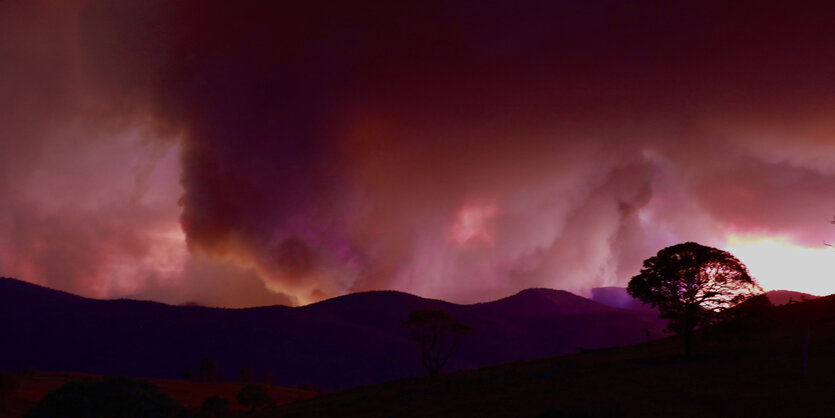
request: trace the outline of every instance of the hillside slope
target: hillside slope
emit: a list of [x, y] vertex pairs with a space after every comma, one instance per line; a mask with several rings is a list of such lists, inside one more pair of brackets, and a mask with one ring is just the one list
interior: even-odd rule
[[[407, 379], [320, 396], [311, 400], [291, 403], [263, 413], [260, 417], [413, 417], [584, 417], [588, 418], [643, 417], [806, 417], [831, 416], [834, 409], [835, 376], [835, 295], [806, 302], [761, 309], [722, 325], [696, 333], [695, 356], [689, 360], [683, 359], [681, 341], [674, 337], [620, 348], [515, 363], [430, 377]], [[808, 347], [808, 367], [804, 375], [803, 346]]]
[[645, 340], [646, 329], [658, 336], [664, 324], [651, 314], [608, 307], [569, 293], [542, 289], [530, 290], [496, 302], [468, 305], [458, 305], [397, 292], [382, 291], [353, 294], [298, 308], [279, 306], [243, 309], [223, 309], [189, 306], [174, 306], [144, 301], [88, 299], [6, 278], [0, 280], [0, 334], [5, 338], [0, 350], [0, 370], [19, 370], [26, 365], [49, 371], [77, 371], [97, 374], [160, 378], [180, 378], [186, 369], [196, 374], [200, 359], [209, 358], [217, 361], [221, 375], [234, 380], [242, 367], [252, 368], [258, 376], [270, 372], [278, 385], [291, 386], [307, 383], [331, 390], [424, 374], [416, 347], [400, 324], [413, 309], [443, 309], [478, 332], [464, 340], [446, 370], [482, 367], [509, 361], [576, 352], [577, 347], [599, 348], [630, 344]]

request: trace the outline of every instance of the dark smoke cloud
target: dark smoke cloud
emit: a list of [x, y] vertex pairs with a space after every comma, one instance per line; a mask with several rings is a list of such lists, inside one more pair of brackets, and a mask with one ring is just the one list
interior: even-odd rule
[[[5, 221], [4, 232], [16, 224], [15, 239], [3, 241], [0, 265], [17, 272], [24, 255], [41, 254], [37, 266], [69, 272], [40, 275], [79, 283], [65, 288], [93, 288], [105, 280], [99, 255], [114, 247], [123, 259], [150, 263], [147, 271], [135, 273], [132, 293], [162, 300], [241, 305], [243, 301], [303, 303], [351, 291], [392, 288], [461, 301], [484, 300], [536, 285], [577, 290], [624, 283], [658, 248], [689, 239], [721, 247], [730, 232], [781, 235], [807, 246], [819, 245], [829, 234], [827, 221], [835, 205], [835, 126], [831, 124], [835, 38], [825, 9], [796, 7], [790, 10], [714, 2], [683, 4], [569, 2], [475, 5], [456, 2], [261, 3], [88, 1], [56, 10], [54, 5], [9, 5], [0, 35], [12, 34], [26, 44], [4, 41], [1, 58], [23, 63], [0, 78], [3, 100], [5, 136], [21, 139], [1, 145], [22, 162], [2, 171], [0, 187], [19, 219]], [[137, 147], [134, 173], [113, 176], [138, 180], [117, 204], [93, 195], [92, 189], [113, 190], [122, 186], [101, 182], [92, 187], [78, 174], [69, 177], [79, 192], [71, 202], [89, 202], [66, 217], [25, 196], [50, 193], [43, 184], [18, 186], [27, 168], [40, 167], [49, 175], [66, 171], [33, 162], [49, 148], [72, 142], [124, 168], [124, 150], [106, 147], [114, 136]], [[146, 237], [148, 229], [171, 231], [178, 215], [189, 251], [169, 263], [180, 266], [162, 274], [152, 268], [164, 240]], [[41, 244], [47, 235], [61, 232], [68, 243], [97, 242], [95, 248]], [[179, 176], [181, 190], [169, 187], [154, 204], [142, 200]], [[255, 275], [277, 296], [260, 297]], [[180, 153], [179, 174], [166, 165], [173, 153]], [[221, 287], [236, 286], [235, 296], [223, 302]]]

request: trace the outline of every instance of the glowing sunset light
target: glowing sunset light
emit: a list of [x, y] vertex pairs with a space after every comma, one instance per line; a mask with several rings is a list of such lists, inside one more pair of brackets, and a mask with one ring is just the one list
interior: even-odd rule
[[780, 289], [797, 290], [819, 295], [835, 294], [835, 253], [828, 247], [812, 248], [795, 244], [785, 237], [780, 236], [739, 235], [730, 234], [727, 239], [727, 250], [747, 265], [752, 276], [754, 276], [766, 290], [776, 290]]
[[835, 235], [828, 222], [835, 204], [835, 137], [830, 93], [835, 61], [823, 59], [835, 48], [835, 28], [823, 13], [763, 4], [750, 19], [751, 8], [701, 2], [666, 2], [663, 8], [591, 2], [547, 2], [534, 9], [490, 2], [473, 9], [448, 2], [394, 2], [369, 14], [355, 6], [321, 8], [308, 2], [211, 7], [199, 2], [0, 2], [0, 61], [18, 64], [0, 74], [0, 168], [0, 274], [87, 297], [126, 297], [233, 307], [304, 303], [362, 291], [392, 289], [465, 304], [495, 300], [525, 289], [544, 287], [574, 291], [602, 286], [625, 286], [644, 260], [664, 247], [690, 240], [733, 250], [768, 287], [819, 293], [835, 292], [835, 250], [821, 244]]

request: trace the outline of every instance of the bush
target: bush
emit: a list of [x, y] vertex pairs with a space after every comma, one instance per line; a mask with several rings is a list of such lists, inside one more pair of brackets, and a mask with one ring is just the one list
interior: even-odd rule
[[199, 416], [209, 418], [218, 418], [230, 416], [230, 403], [227, 399], [214, 395], [213, 395], [206, 398], [201, 406]]
[[252, 411], [262, 409], [274, 403], [269, 395], [267, 391], [263, 386], [254, 384], [248, 384], [241, 389], [236, 398], [240, 405], [250, 407]]
[[68, 383], [48, 394], [31, 410], [24, 417], [29, 418], [81, 418], [86, 417], [109, 418], [161, 418], [186, 417], [188, 411], [178, 403], [159, 391], [155, 385], [144, 381], [125, 378], [111, 378], [100, 381], [78, 381]]

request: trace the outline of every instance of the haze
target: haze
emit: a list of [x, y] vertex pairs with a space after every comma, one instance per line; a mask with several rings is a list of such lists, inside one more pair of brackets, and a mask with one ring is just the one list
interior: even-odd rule
[[633, 3], [556, 1], [533, 4], [506, 3], [472, 5], [452, 1], [249, 4], [208, 1], [100, 1], [0, 1], [0, 168], [0, 274], [92, 297], [131, 297], [177, 303], [192, 301], [213, 306], [298, 305], [361, 290], [392, 289], [458, 302], [493, 300], [533, 286], [581, 292], [599, 286], [624, 286], [647, 258], [666, 246], [690, 240], [728, 250], [739, 257], [767, 289], [788, 289], [820, 294], [835, 293], [831, 219], [835, 210], [835, 28], [825, 10], [714, 2]]

